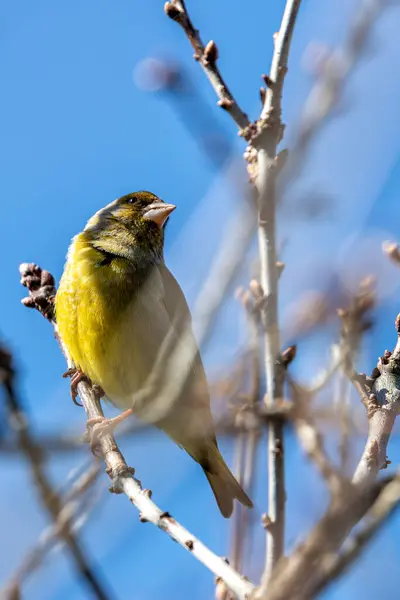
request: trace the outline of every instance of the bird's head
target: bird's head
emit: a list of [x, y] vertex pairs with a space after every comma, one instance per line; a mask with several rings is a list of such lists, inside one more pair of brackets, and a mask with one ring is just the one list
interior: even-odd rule
[[90, 240], [93, 246], [101, 252], [123, 257], [140, 263], [157, 261], [163, 259], [164, 228], [170, 214], [176, 207], [163, 201], [155, 195], [146, 191], [139, 191], [122, 196], [99, 211], [89, 220], [85, 228], [84, 233]]

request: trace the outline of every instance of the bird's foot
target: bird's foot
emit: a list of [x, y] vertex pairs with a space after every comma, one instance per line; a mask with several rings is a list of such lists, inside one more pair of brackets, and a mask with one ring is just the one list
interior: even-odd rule
[[71, 377], [70, 384], [70, 391], [71, 397], [74, 403], [79, 406], [83, 406], [77, 401], [78, 392], [77, 394], [77, 387], [78, 383], [84, 380], [88, 381], [88, 379], [84, 373], [80, 369], [70, 368], [63, 375], [64, 378]]
[[78, 393], [77, 390], [77, 385], [82, 381], [86, 381], [93, 386], [93, 390], [100, 399], [105, 395], [103, 390], [100, 386], [96, 384], [92, 384], [89, 378], [79, 369], [73, 368], [69, 368], [63, 375], [64, 378], [70, 377], [70, 391], [71, 397], [74, 403], [79, 406], [83, 406], [77, 400]]
[[112, 435], [115, 429], [120, 423], [133, 414], [133, 409], [131, 408], [113, 418], [107, 418], [100, 416], [88, 419], [87, 423], [87, 427], [89, 431], [89, 437], [92, 453], [97, 457], [101, 456], [100, 440], [106, 435]]

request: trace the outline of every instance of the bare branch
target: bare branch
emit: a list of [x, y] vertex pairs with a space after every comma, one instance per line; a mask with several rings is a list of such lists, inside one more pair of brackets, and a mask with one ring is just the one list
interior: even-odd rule
[[199, 34], [198, 30], [194, 28], [183, 0], [171, 0], [165, 4], [164, 8], [167, 15], [182, 27], [194, 50], [194, 59], [198, 61], [216, 93], [219, 99], [218, 105], [229, 113], [240, 129], [243, 133], [243, 137], [248, 138], [248, 132], [246, 131], [250, 124], [248, 117], [241, 109], [226, 84], [217, 66], [218, 54], [218, 50], [214, 41], [210, 41], [206, 46], [204, 46]]
[[372, 324], [371, 311], [375, 305], [375, 297], [374, 280], [370, 277], [361, 281], [359, 288], [346, 309], [341, 309], [337, 311], [341, 321], [341, 329], [339, 346], [341, 358], [341, 371], [338, 375], [336, 383], [336, 391], [334, 402], [339, 414], [340, 424], [340, 458], [342, 473], [345, 474], [347, 470], [351, 421], [349, 410], [349, 406], [352, 383], [364, 404], [368, 408], [370, 402], [369, 398], [370, 392], [366, 384], [367, 377], [357, 374], [354, 366], [364, 333], [370, 329]]
[[367, 404], [369, 424], [369, 430], [367, 442], [364, 451], [353, 478], [354, 483], [369, 481], [376, 478], [380, 469], [385, 469], [388, 463], [386, 454], [388, 442], [397, 416], [400, 412], [400, 314], [396, 318], [397, 340], [396, 346], [393, 352], [387, 351], [380, 357], [377, 368], [380, 373], [374, 380]]
[[398, 474], [384, 489], [371, 508], [366, 514], [364, 523], [359, 529], [345, 544], [341, 553], [334, 553], [326, 558], [324, 562], [324, 572], [322, 576], [320, 585], [314, 589], [314, 595], [319, 594], [322, 590], [326, 590], [330, 583], [335, 582], [342, 576], [366, 548], [366, 546], [399, 506], [400, 498], [400, 477]]
[[[252, 142], [257, 151], [257, 172], [256, 185], [258, 193], [259, 219], [258, 234], [260, 263], [261, 285], [266, 301], [261, 308], [261, 317], [264, 328], [264, 346], [267, 387], [266, 404], [270, 407], [283, 396], [284, 369], [279, 360], [280, 340], [278, 321], [278, 278], [276, 240], [276, 207], [277, 147], [282, 136], [283, 127], [281, 117], [281, 99], [291, 40], [301, 0], [287, 0], [280, 29], [275, 38], [275, 46], [269, 78], [271, 84], [267, 89], [265, 101], [258, 124], [258, 131]], [[261, 586], [261, 594], [265, 591], [272, 569], [284, 552], [284, 509], [285, 508], [283, 426], [280, 422], [271, 422], [268, 427], [268, 513], [273, 525], [267, 529], [267, 544], [266, 565]]]
[[333, 497], [343, 491], [344, 481], [332, 464], [325, 451], [323, 444], [322, 437], [314, 423], [311, 415], [311, 411], [309, 407], [310, 402], [309, 393], [304, 391], [296, 384], [290, 380], [290, 386], [293, 392], [295, 409], [292, 414], [294, 424], [300, 444], [308, 456], [315, 464], [328, 484]]
[[[236, 417], [235, 424], [238, 430], [236, 446], [237, 477], [240, 484], [252, 496], [256, 466], [257, 450], [262, 428], [258, 426], [249, 429], [249, 431], [243, 432], [243, 415], [244, 411], [250, 411], [253, 417], [256, 417], [256, 410], [261, 401], [262, 369], [260, 351], [260, 323], [258, 305], [259, 297], [257, 293], [259, 288], [253, 280], [250, 285], [250, 291], [241, 288], [236, 292], [236, 296], [243, 306], [247, 321], [249, 345], [248, 350], [250, 361], [250, 389], [243, 399], [246, 404]], [[237, 505], [234, 514], [232, 548], [233, 565], [240, 571], [243, 567], [243, 559], [245, 555], [250, 565], [249, 554], [251, 557], [251, 538], [248, 538], [248, 529], [251, 516], [242, 505]], [[256, 418], [256, 422], [260, 419]]]
[[22, 561], [20, 565], [10, 579], [10, 583], [4, 588], [2, 593], [6, 599], [12, 596], [13, 592], [17, 589], [21, 589], [24, 582], [43, 562], [48, 552], [53, 549], [59, 538], [62, 540], [63, 531], [68, 528], [76, 535], [77, 530], [81, 528], [86, 521], [93, 506], [93, 499], [98, 500], [98, 496], [92, 493], [91, 498], [90, 510], [85, 509], [80, 498], [85, 493], [88, 488], [92, 486], [97, 479], [99, 474], [99, 467], [97, 463], [91, 465], [73, 484], [71, 488], [62, 499], [63, 506], [54, 524], [45, 529], [39, 537], [38, 541], [35, 547], [29, 551]]
[[[23, 411], [22, 405], [16, 394], [14, 386], [14, 371], [10, 354], [0, 347], [0, 380], [3, 384], [6, 404], [10, 415], [10, 422], [18, 438], [20, 448], [30, 466], [33, 478], [43, 504], [56, 524], [63, 507], [62, 501], [53, 488], [44, 468], [44, 456], [41, 448], [31, 433], [27, 416]], [[100, 600], [106, 600], [110, 596], [86, 559], [86, 554], [77, 538], [72, 533], [67, 522], [60, 530], [60, 535], [67, 547], [80, 577], [91, 590], [94, 596]], [[53, 301], [48, 298], [48, 306], [45, 299], [39, 304], [38, 309], [48, 320]], [[46, 289], [42, 290], [42, 296], [39, 292], [41, 287], [33, 285], [33, 299], [45, 298]], [[43, 281], [45, 272], [36, 273], [30, 281], [35, 281], [36, 274]], [[46, 282], [43, 287], [48, 287]]]

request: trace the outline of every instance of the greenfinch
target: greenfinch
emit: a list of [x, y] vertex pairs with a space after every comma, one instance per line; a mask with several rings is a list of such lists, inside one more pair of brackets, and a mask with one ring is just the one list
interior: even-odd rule
[[[133, 412], [138, 418], [161, 429], [202, 467], [211, 487], [222, 515], [227, 518], [231, 515], [235, 498], [245, 506], [252, 507], [252, 502], [231, 473], [218, 449], [210, 407], [210, 399], [205, 372], [192, 330], [190, 312], [182, 290], [164, 262], [164, 226], [175, 206], [166, 203], [150, 192], [140, 191], [119, 198], [96, 213], [71, 243], [55, 303], [58, 332], [77, 370], [103, 389], [106, 399], [119, 408]], [[157, 370], [157, 394], [141, 394]], [[167, 397], [168, 384], [175, 381], [179, 374], [182, 379], [174, 398]], [[169, 360], [180, 343], [179, 363], [171, 365]]]

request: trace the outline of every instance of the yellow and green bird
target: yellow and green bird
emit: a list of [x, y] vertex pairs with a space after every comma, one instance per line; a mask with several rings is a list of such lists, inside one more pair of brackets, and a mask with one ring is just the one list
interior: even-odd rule
[[[64, 271], [56, 297], [56, 317], [59, 334], [76, 368], [102, 388], [107, 399], [122, 410], [130, 409], [139, 418], [161, 429], [201, 465], [210, 484], [223, 517], [231, 516], [235, 497], [246, 507], [252, 507], [252, 503], [228, 468], [218, 449], [210, 407], [210, 399], [205, 372], [192, 330], [190, 312], [182, 290], [164, 262], [164, 225], [175, 206], [164, 202], [151, 192], [139, 191], [119, 198], [96, 213], [71, 243]], [[163, 391], [181, 372], [186, 369], [175, 398], [163, 397]], [[157, 397], [138, 393], [146, 388], [157, 370], [159, 371]], [[182, 339], [179, 364], [166, 366], [162, 373], [162, 367]]]

